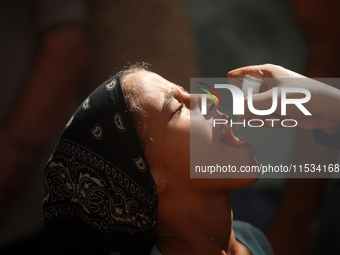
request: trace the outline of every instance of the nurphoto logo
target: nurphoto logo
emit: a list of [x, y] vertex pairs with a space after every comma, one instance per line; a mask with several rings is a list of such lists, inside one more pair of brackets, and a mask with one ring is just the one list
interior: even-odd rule
[[[245, 115], [244, 98], [244, 92], [237, 86], [229, 84], [215, 84], [214, 87], [202, 82], [196, 82], [205, 86], [205, 88], [199, 87], [196, 88], [200, 89], [208, 94], [202, 94], [201, 99], [201, 111], [203, 115], [207, 115], [207, 96], [209, 95], [217, 106], [217, 102], [213, 95], [208, 89], [210, 89], [216, 96], [222, 106], [222, 102], [220, 96], [215, 89], [226, 89], [230, 91], [233, 99], [233, 115]], [[286, 116], [287, 105], [295, 105], [304, 115], [308, 116], [312, 115], [303, 104], [307, 103], [311, 99], [311, 95], [310, 91], [304, 88], [292, 87], [282, 87], [280, 95], [281, 99], [281, 115]], [[245, 126], [247, 123], [249, 127], [262, 127], [265, 121], [271, 123], [271, 126], [274, 127], [274, 122], [279, 121], [281, 122], [282, 127], [295, 127], [299, 123], [294, 119], [251, 119], [247, 121], [243, 120], [243, 122], [233, 122], [233, 120], [219, 119], [214, 119], [214, 127], [219, 124], [227, 124], [229, 120], [231, 126], [238, 124]], [[248, 89], [248, 96], [247, 105], [250, 112], [255, 115], [260, 116], [267, 116], [273, 114], [276, 110], [278, 106], [278, 96], [279, 98], [278, 88], [274, 87], [272, 89], [272, 104], [269, 109], [261, 110], [255, 108], [253, 102], [253, 92], [251, 86]], [[289, 98], [288, 93], [301, 94], [302, 98]]]

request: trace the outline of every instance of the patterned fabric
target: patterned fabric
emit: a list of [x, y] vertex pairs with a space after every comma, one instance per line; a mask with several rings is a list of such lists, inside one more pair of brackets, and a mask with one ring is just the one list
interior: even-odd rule
[[54, 229], [53, 224], [60, 230], [60, 225], [65, 219], [65, 231], [69, 231], [67, 227], [72, 220], [86, 225], [91, 233], [99, 235], [101, 240], [108, 240], [109, 249], [113, 250], [110, 235], [116, 238], [121, 236], [127, 239], [143, 232], [152, 231], [156, 223], [157, 205], [157, 196], [155, 183], [150, 171], [129, 110], [123, 94], [120, 78], [121, 72], [99, 86], [76, 111], [67, 124], [52, 155], [49, 160], [44, 171], [43, 190], [43, 198], [44, 224], [46, 238]]

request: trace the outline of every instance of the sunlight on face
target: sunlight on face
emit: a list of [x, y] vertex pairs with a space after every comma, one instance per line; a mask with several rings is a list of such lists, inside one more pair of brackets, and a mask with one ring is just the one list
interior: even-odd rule
[[[139, 133], [140, 138], [145, 142], [145, 153], [152, 171], [162, 171], [172, 175], [180, 179], [190, 180], [190, 149], [195, 149], [195, 155], [199, 164], [208, 164], [200, 159], [209, 159], [214, 161], [210, 163], [230, 164], [239, 166], [247, 164], [252, 165], [256, 164], [251, 146], [235, 147], [226, 145], [221, 139], [221, 127], [217, 128], [212, 128], [212, 116], [219, 118], [226, 116], [215, 109], [210, 109], [211, 112], [205, 116], [202, 115], [200, 109], [201, 95], [191, 95], [180, 87], [166, 80], [160, 76], [154, 73], [146, 71], [139, 71], [128, 75], [128, 81], [134, 86], [138, 93], [140, 103], [146, 114], [144, 121], [145, 127]], [[220, 179], [213, 182], [216, 183], [223, 183], [223, 185], [229, 185], [231, 188], [243, 186], [255, 181], [244, 179]], [[207, 183], [212, 183], [212, 181], [204, 181]]]

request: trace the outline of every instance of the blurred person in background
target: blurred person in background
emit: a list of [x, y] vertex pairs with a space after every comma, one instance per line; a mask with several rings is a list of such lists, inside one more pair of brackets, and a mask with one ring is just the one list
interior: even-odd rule
[[1, 254], [12, 254], [25, 250], [26, 254], [40, 254], [41, 246], [18, 246], [18, 242], [32, 238], [41, 231], [42, 222], [41, 191], [42, 170], [48, 156], [52, 150], [51, 146], [55, 141], [65, 122], [72, 110], [83, 74], [87, 66], [89, 57], [89, 46], [87, 26], [88, 12], [86, 1], [78, 0], [71, 0], [54, 1], [50, 0], [30, 1], [13, 0], [15, 1], [1, 1], [0, 6], [1, 33], [0, 46], [1, 57], [0, 130], [0, 250]]

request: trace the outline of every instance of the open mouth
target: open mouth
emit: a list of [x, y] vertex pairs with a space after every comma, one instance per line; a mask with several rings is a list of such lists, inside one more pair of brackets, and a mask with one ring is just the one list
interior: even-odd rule
[[221, 142], [229, 146], [236, 147], [242, 146], [245, 142], [239, 139], [233, 134], [229, 121], [229, 117], [226, 115], [225, 115], [227, 119], [227, 124], [222, 125], [221, 134]]

